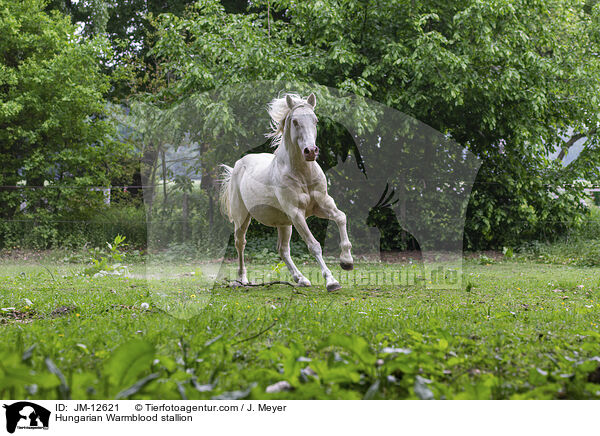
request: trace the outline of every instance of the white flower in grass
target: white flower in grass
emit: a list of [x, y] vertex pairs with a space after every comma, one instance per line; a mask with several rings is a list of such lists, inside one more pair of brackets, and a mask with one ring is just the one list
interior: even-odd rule
[[292, 387], [289, 382], [288, 382], [284, 380], [276, 383], [267, 387], [265, 390], [266, 393], [278, 393], [284, 391], [292, 390]]
[[141, 304], [141, 308], [146, 310], [149, 309], [149, 304], [145, 302], [144, 302], [142, 303]]

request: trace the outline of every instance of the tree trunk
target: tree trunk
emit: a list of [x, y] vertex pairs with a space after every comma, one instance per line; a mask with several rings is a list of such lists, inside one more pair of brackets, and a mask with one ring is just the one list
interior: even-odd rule
[[167, 195], [167, 174], [166, 157], [164, 149], [161, 151], [162, 167], [163, 189], [163, 210], [167, 209], [168, 196]]
[[[203, 165], [203, 169], [201, 183], [201, 188], [205, 190], [208, 196], [208, 211], [207, 209], [209, 224], [212, 226], [214, 222], [214, 194], [215, 190], [214, 188], [216, 184], [215, 182], [216, 178], [214, 171], [209, 170], [206, 166]], [[200, 152], [202, 156], [205, 153], [209, 146], [207, 143], [201, 143], [200, 148]]]
[[156, 181], [155, 181], [157, 166], [157, 150], [151, 145], [144, 149], [140, 164], [141, 168], [141, 181], [143, 188], [142, 192], [144, 203], [146, 207], [146, 218], [148, 223], [151, 223], [153, 203], [155, 195], [155, 187]]
[[182, 242], [184, 242], [188, 240], [188, 215], [189, 217], [188, 208], [188, 192], [184, 190], [183, 192], [182, 211], [182, 231], [181, 238]]

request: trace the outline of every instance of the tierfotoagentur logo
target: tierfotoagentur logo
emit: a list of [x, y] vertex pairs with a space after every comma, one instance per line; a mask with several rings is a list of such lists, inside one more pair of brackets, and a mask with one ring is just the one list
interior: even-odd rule
[[51, 412], [43, 407], [31, 402], [22, 401], [8, 405], [4, 405], [6, 417], [6, 429], [10, 434], [14, 433], [16, 429], [25, 430], [48, 429]]
[[[146, 277], [155, 305], [177, 317], [190, 319], [210, 303], [213, 289], [224, 282], [261, 283], [261, 279], [290, 281], [336, 291], [343, 284], [421, 286], [440, 289], [456, 289], [462, 285], [463, 234], [469, 195], [481, 163], [473, 154], [438, 131], [401, 112], [374, 101], [317, 84], [274, 81], [263, 81], [236, 85], [189, 96], [185, 102], [167, 110], [144, 104], [135, 105], [120, 121], [128, 135], [136, 135], [143, 148], [142, 176], [148, 233], [148, 254]], [[299, 246], [288, 242], [290, 235], [281, 229], [293, 208], [281, 209], [281, 199], [273, 200], [288, 187], [280, 184], [287, 176], [269, 178], [249, 170], [243, 172], [244, 181], [231, 186], [246, 199], [224, 198], [223, 177], [232, 175], [235, 166], [270, 161], [276, 148], [280, 154], [285, 143], [291, 154], [290, 142], [303, 144], [305, 160], [321, 168], [325, 176], [316, 178], [328, 200], [311, 208], [302, 232], [293, 226], [307, 246], [303, 260], [299, 264]], [[392, 241], [420, 254], [414, 262], [396, 262], [381, 274], [371, 274], [360, 265], [381, 261], [384, 245]], [[247, 232], [250, 221], [276, 226], [270, 250], [251, 251], [257, 233]], [[248, 205], [249, 222], [229, 222]], [[289, 202], [301, 201], [304, 197], [290, 187]], [[230, 215], [219, 213], [219, 202], [229, 201]], [[245, 249], [245, 263], [233, 261]], [[276, 224], [260, 222], [265, 215]], [[359, 264], [350, 272], [353, 257]], [[241, 226], [239, 236], [233, 232]]]

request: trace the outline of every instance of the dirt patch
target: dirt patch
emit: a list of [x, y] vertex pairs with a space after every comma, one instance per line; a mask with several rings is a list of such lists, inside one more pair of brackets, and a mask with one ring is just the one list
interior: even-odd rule
[[[378, 253], [352, 253], [355, 262], [367, 262], [376, 263], [380, 262], [398, 264], [404, 264], [419, 263], [423, 261], [423, 256], [421, 250], [410, 250], [406, 251], [385, 251]], [[501, 251], [485, 250], [487, 251], [469, 252], [463, 252], [463, 259], [478, 259], [482, 256], [486, 256], [496, 261], [502, 261], [505, 257]], [[427, 252], [429, 261], [438, 261], [442, 262], [455, 259], [454, 253], [446, 252]], [[232, 264], [237, 262], [237, 258], [225, 258], [224, 263]], [[337, 262], [337, 258], [328, 257], [325, 261], [330, 263]], [[312, 257], [309, 262], [313, 261]], [[214, 262], [222, 260], [218, 259]]]
[[418, 262], [422, 261], [422, 255], [421, 251], [385, 251], [379, 253], [379, 259], [373, 259], [376, 260], [380, 260], [387, 263], [405, 263]]
[[464, 258], [467, 259], [478, 259], [482, 256], [485, 256], [496, 261], [500, 261], [504, 260], [505, 256], [504, 255], [501, 251], [496, 251], [488, 250], [484, 251], [483, 251], [464, 253]]
[[[385, 252], [381, 252], [378, 259], [376, 256], [372, 256], [374, 261], [381, 260], [382, 262], [393, 263], [402, 263], [419, 262], [423, 260], [423, 257], [421, 251], [389, 251]], [[502, 261], [505, 257], [501, 251], [487, 250], [486, 251], [470, 252], [463, 252], [463, 259], [478, 259], [482, 256], [485, 256], [496, 261]], [[430, 260], [444, 261], [455, 258], [453, 253], [436, 252], [438, 253], [428, 253], [435, 258]]]
[[75, 311], [77, 309], [73, 306], [59, 306], [52, 311], [50, 315], [55, 318], [67, 315]]
[[106, 312], [108, 312], [112, 309], [116, 309], [133, 310], [138, 310], [139, 308], [132, 306], [120, 304], [113, 304], [115, 305], [111, 305], [111, 309], [106, 309]]
[[60, 255], [59, 251], [49, 250], [41, 250], [41, 251], [21, 249], [5, 249], [0, 251], [0, 261], [18, 261], [27, 262], [38, 263], [44, 260], [53, 260], [57, 259]]
[[34, 311], [21, 311], [16, 309], [14, 310], [4, 311], [0, 312], [0, 324], [17, 323], [29, 323], [33, 321], [37, 317], [37, 313]]

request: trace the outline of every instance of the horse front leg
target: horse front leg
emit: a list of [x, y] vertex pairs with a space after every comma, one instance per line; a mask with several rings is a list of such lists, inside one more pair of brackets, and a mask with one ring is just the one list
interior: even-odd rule
[[321, 218], [325, 218], [334, 221], [338, 227], [340, 238], [340, 265], [343, 270], [353, 270], [353, 259], [351, 253], [352, 246], [348, 236], [346, 223], [346, 214], [338, 209], [332, 197], [326, 196], [318, 205], [318, 210], [315, 210], [315, 215]]
[[298, 270], [291, 257], [290, 252], [290, 245], [289, 245], [292, 233], [292, 226], [280, 226], [278, 229], [278, 236], [277, 249], [280, 256], [286, 265], [294, 281], [301, 286], [311, 286], [311, 282]]
[[321, 269], [322, 275], [325, 279], [327, 291], [335, 291], [341, 288], [341, 284], [336, 280], [324, 261], [320, 244], [313, 236], [306, 222], [305, 215], [301, 210], [297, 210], [292, 216], [292, 223], [306, 244], [310, 252], [316, 259]]

